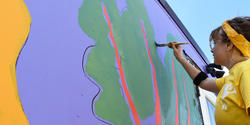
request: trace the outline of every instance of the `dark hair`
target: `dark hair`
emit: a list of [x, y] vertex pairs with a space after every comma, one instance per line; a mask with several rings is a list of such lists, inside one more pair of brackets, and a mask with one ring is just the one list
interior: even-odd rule
[[[250, 43], [250, 17], [236, 17], [228, 21], [229, 24], [237, 33], [242, 34]], [[215, 37], [215, 36], [219, 35], [219, 33], [220, 30], [222, 30], [222, 34], [220, 34], [221, 35], [223, 40], [222, 41], [226, 43], [230, 41], [225, 32], [223, 31], [222, 26], [221, 26], [217, 28], [212, 31], [210, 35], [210, 39], [209, 39], [210, 41], [214, 39]]]

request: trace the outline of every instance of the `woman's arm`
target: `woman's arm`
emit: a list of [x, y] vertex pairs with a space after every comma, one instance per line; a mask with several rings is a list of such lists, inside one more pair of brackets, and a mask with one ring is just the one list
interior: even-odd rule
[[[175, 56], [177, 60], [181, 63], [184, 68], [188, 73], [190, 77], [191, 77], [193, 81], [194, 79], [201, 71], [196, 68], [192, 65], [183, 57], [182, 48], [180, 45], [176, 45], [172, 44], [173, 45], [169, 48], [172, 48]], [[203, 89], [217, 93], [219, 92], [219, 88], [216, 85], [216, 83], [214, 79], [210, 79], [208, 78], [204, 80], [199, 84], [199, 87], [203, 88]]]

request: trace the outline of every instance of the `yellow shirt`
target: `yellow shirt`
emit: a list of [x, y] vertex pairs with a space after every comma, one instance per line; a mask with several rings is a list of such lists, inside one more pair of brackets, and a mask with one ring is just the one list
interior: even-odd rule
[[236, 64], [229, 70], [229, 75], [222, 78], [216, 79], [216, 84], [220, 91], [217, 97], [215, 108], [215, 120], [217, 125], [250, 125], [250, 116], [248, 115], [250, 112], [248, 112], [248, 108], [250, 108], [250, 59], [247, 60]]

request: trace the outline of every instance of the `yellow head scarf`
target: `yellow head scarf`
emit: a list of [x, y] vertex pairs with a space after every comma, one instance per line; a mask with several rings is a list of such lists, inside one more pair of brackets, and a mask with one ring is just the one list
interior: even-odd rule
[[227, 35], [230, 40], [241, 52], [245, 57], [250, 57], [250, 43], [242, 34], [238, 34], [228, 23], [229, 22], [225, 21], [222, 26], [222, 27], [224, 31]]

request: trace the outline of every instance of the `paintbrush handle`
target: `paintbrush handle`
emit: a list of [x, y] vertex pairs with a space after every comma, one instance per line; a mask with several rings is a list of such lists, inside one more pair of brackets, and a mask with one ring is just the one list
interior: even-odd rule
[[[167, 46], [171, 46], [171, 43], [165, 43], [161, 44], [156, 43], [155, 42], [156, 46], [161, 47]], [[185, 43], [172, 43], [174, 45], [179, 45], [190, 44], [186, 42], [187, 43], [183, 42]]]
[[[183, 42], [185, 43], [173, 43], [171, 44], [177, 45], [179, 45], [190, 44], [186, 42], [187, 43]], [[168, 43], [170, 47], [171, 43], [170, 43]]]

